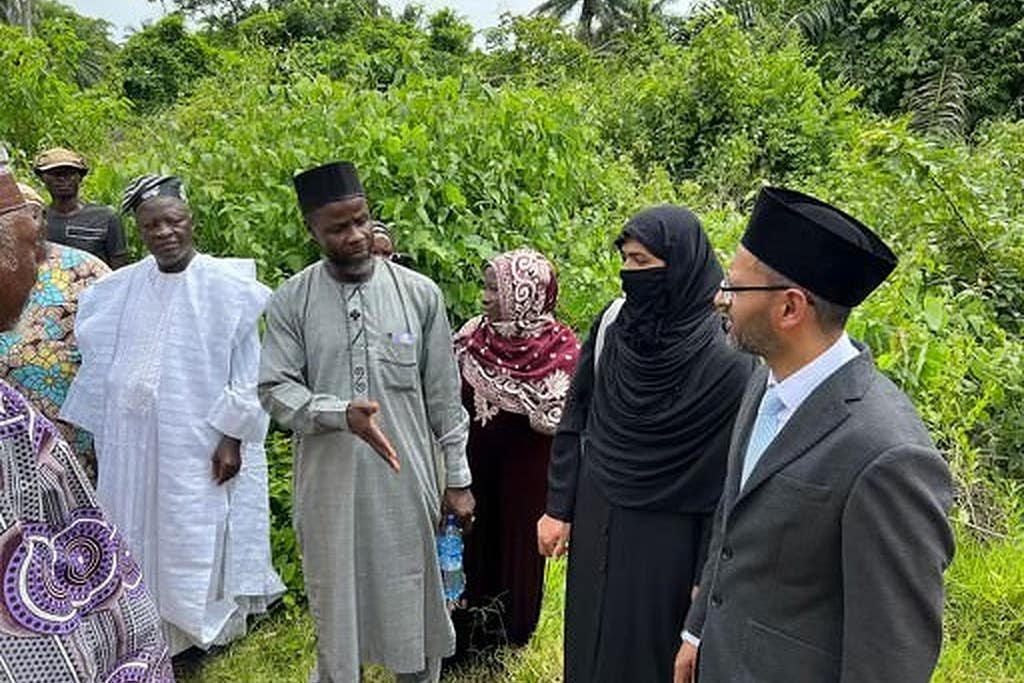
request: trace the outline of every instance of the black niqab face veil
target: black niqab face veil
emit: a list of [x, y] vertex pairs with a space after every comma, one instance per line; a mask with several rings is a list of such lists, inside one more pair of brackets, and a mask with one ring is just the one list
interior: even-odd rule
[[667, 264], [664, 268], [623, 273], [627, 299], [618, 318], [609, 329], [599, 366], [587, 424], [587, 455], [598, 483], [611, 502], [625, 506], [704, 514], [713, 508], [721, 491], [732, 423], [755, 360], [729, 346], [712, 303], [723, 275], [711, 245], [694, 213], [680, 207], [662, 206], [643, 211], [630, 219], [616, 244], [633, 237]]

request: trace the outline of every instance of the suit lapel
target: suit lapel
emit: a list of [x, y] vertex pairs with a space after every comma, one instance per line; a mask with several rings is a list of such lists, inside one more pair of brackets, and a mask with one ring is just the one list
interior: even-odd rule
[[[738, 493], [732, 503], [732, 508], [775, 474], [799, 458], [842, 424], [850, 416], [848, 402], [861, 398], [869, 385], [874, 366], [870, 353], [865, 350], [838, 370], [811, 393], [790, 418], [765, 451], [742, 489]], [[730, 460], [730, 477], [735, 474], [735, 482], [731, 478], [732, 491], [736, 490], [750, 432], [764, 388], [757, 392], [757, 401], [745, 424], [746, 438], [736, 444], [736, 452]]]
[[739, 484], [745, 453], [756, 414], [766, 388], [769, 369], [764, 365], [760, 365], [752, 375], [740, 404], [732, 434], [729, 450], [726, 479], [723, 493], [729, 506], [738, 493]]

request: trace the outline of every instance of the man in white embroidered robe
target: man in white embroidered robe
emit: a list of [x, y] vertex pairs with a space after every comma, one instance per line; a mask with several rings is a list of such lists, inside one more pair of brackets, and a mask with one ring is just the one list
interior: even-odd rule
[[454, 633], [445, 604], [434, 539], [443, 503], [431, 446], [436, 438], [444, 454], [446, 477], [445, 506], [469, 523], [473, 506], [465, 449], [469, 424], [460, 400], [459, 377], [452, 350], [451, 334], [440, 289], [426, 277], [370, 255], [372, 240], [369, 210], [353, 166], [344, 163], [321, 166], [294, 179], [306, 222], [327, 258], [292, 277], [275, 293], [268, 308], [259, 389], [263, 404], [278, 423], [294, 432], [294, 520], [302, 550], [307, 592], [318, 631], [318, 665], [310, 680], [320, 683], [352, 683], [361, 679], [361, 664], [378, 663], [399, 674], [399, 681], [438, 681], [441, 658], [454, 652]]
[[76, 327], [83, 364], [63, 406], [62, 417], [94, 433], [97, 448], [99, 498], [128, 539], [157, 602], [174, 654], [192, 646], [223, 644], [245, 633], [246, 615], [263, 611], [284, 589], [270, 562], [266, 458], [262, 447], [269, 421], [255, 396], [260, 350], [257, 324], [270, 292], [256, 281], [254, 263], [243, 259], [219, 259], [194, 252], [191, 215], [176, 177], [143, 176], [126, 190], [125, 209], [135, 209], [140, 233], [152, 256], [105, 277], [81, 296]]

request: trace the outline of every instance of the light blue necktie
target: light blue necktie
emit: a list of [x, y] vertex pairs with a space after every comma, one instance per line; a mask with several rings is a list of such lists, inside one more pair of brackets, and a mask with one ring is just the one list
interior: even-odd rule
[[764, 452], [775, 436], [778, 430], [779, 415], [785, 406], [777, 395], [775, 385], [767, 389], [762, 399], [749, 441], [743, 464], [740, 486], [741, 490]]

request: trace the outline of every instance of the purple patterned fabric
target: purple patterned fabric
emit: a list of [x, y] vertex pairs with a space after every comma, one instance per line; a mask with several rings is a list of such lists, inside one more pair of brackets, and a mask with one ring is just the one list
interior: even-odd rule
[[166, 656], [166, 650], [164, 656], [157, 658], [148, 653], [144, 653], [137, 657], [121, 662], [103, 679], [103, 683], [173, 683], [173, 670], [170, 658]]
[[174, 683], [169, 652], [161, 631], [158, 612], [142, 582], [140, 567], [129, 551], [118, 529], [104, 517], [81, 466], [53, 424], [31, 406], [18, 392], [0, 380], [0, 490], [7, 493], [0, 496], [0, 578], [3, 600], [0, 606], [0, 670], [16, 681], [80, 681], [84, 683]]
[[[122, 567], [120, 554], [124, 545], [118, 531], [104, 521], [100, 510], [87, 508], [72, 512], [70, 523], [59, 531], [45, 523], [22, 523], [20, 535], [12, 535], [7, 545], [16, 543], [15, 549], [0, 545], [0, 557], [11, 557], [4, 569], [4, 599], [13, 617], [21, 626], [35, 633], [50, 635], [71, 633], [79, 624], [82, 616], [106, 605], [120, 590], [128, 568]], [[138, 587], [137, 575], [133, 582]]]

